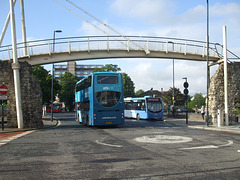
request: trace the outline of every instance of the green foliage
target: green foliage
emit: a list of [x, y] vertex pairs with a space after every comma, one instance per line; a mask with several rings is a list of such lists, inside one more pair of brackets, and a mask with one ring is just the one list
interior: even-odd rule
[[96, 68], [92, 71], [95, 72], [114, 72], [121, 71], [121, 69], [117, 66], [119, 65], [107, 64], [101, 68]]
[[40, 66], [33, 66], [32, 70], [33, 68], [33, 73], [34, 77], [38, 78], [39, 82], [45, 81], [47, 76], [49, 75], [49, 70], [48, 72], [45, 68], [44, 70], [44, 67], [39, 65]]
[[[174, 90], [175, 104], [174, 102], [175, 106], [184, 106], [185, 102], [184, 94], [181, 93], [180, 89], [176, 88], [174, 88]], [[173, 104], [172, 96], [173, 92], [173, 88], [171, 88], [164, 94], [163, 99], [164, 103], [169, 105]]]
[[139, 90], [135, 93], [135, 96], [137, 96], [145, 92], [141, 89]]
[[[34, 66], [33, 69], [33, 74], [35, 78], [37, 78], [40, 84], [42, 90], [43, 96], [43, 103], [50, 103], [51, 101], [51, 94], [52, 80], [52, 76], [49, 71], [48, 71], [41, 66]], [[53, 92], [54, 98], [60, 89], [60, 86], [58, 81], [54, 79], [54, 88]]]
[[201, 93], [196, 93], [192, 99], [189, 104], [189, 108], [199, 108], [203, 106], [205, 106], [206, 98], [203, 97]]
[[135, 89], [134, 84], [130, 77], [125, 73], [122, 73], [123, 82], [124, 96], [125, 97], [132, 97], [135, 95], [134, 91], [135, 93]]
[[75, 91], [75, 85], [78, 80], [77, 81], [77, 77], [72, 74], [66, 71], [64, 75], [61, 75], [60, 80], [61, 91], [59, 92], [58, 96], [61, 102], [64, 102], [67, 107], [68, 107], [70, 111], [72, 111], [74, 107]]
[[235, 101], [234, 99], [235, 102], [236, 114], [236, 115], [240, 115], [240, 97], [235, 97]]
[[236, 114], [239, 115], [240, 115], [240, 108], [237, 108], [236, 110]]

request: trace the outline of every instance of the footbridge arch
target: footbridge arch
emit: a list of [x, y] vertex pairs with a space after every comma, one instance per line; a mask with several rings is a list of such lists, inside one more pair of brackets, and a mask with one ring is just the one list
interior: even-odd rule
[[[71, 37], [51, 39], [46, 39], [33, 41], [29, 41], [26, 43], [20, 43], [17, 45], [19, 61], [26, 61], [32, 65], [41, 65], [60, 62], [83, 60], [95, 59], [118, 58], [154, 58], [175, 59], [179, 59], [195, 61], [206, 61], [207, 51], [207, 47], [206, 42], [193, 40], [175, 38], [146, 36], [124, 36], [124, 38], [120, 36], [82, 36], [80, 37]], [[219, 63], [223, 57], [222, 52], [222, 45], [215, 43], [209, 43], [209, 61], [213, 63]], [[0, 59], [4, 60], [8, 60], [12, 59], [12, 46], [10, 45], [0, 47]], [[229, 58], [230, 58], [235, 55], [228, 50]], [[24, 49], [27, 51], [27, 55], [23, 55]]]

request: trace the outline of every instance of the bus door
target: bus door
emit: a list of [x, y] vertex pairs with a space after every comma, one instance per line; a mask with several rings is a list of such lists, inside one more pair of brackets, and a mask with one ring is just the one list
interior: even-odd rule
[[[134, 100], [133, 103], [135, 111], [134, 117], [136, 117], [138, 119], [147, 119], [146, 106], [145, 100]], [[138, 116], [140, 117], [137, 117]]]

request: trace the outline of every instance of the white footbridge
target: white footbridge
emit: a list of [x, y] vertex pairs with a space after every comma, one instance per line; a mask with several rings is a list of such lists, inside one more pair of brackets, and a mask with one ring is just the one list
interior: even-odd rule
[[[50, 39], [31, 41], [24, 43], [18, 43], [17, 45], [18, 61], [26, 61], [32, 65], [41, 65], [60, 62], [73, 61], [97, 59], [118, 58], [146, 58], [169, 59], [176, 59], [196, 61], [207, 61], [207, 43], [202, 41], [163, 37], [141, 36], [83, 36], [79, 37], [73, 37]], [[223, 46], [217, 43], [209, 43], [209, 61], [213, 64], [220, 63], [223, 58]], [[0, 60], [12, 60], [12, 45], [0, 46]], [[228, 50], [228, 60], [235, 59], [240, 59], [235, 54]]]

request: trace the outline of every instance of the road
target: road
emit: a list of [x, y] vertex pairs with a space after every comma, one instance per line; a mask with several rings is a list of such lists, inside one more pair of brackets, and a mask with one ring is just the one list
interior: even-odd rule
[[125, 125], [114, 127], [88, 127], [78, 124], [74, 119], [74, 114], [68, 113], [63, 113], [59, 114], [54, 114], [60, 121], [60, 125], [54, 128], [32, 131], [25, 135], [11, 141], [4, 145], [0, 146], [0, 179], [103, 179], [239, 179], [240, 175], [240, 140], [239, 135], [231, 134], [222, 132], [198, 130], [172, 125], [164, 121], [151, 121], [127, 119]]

